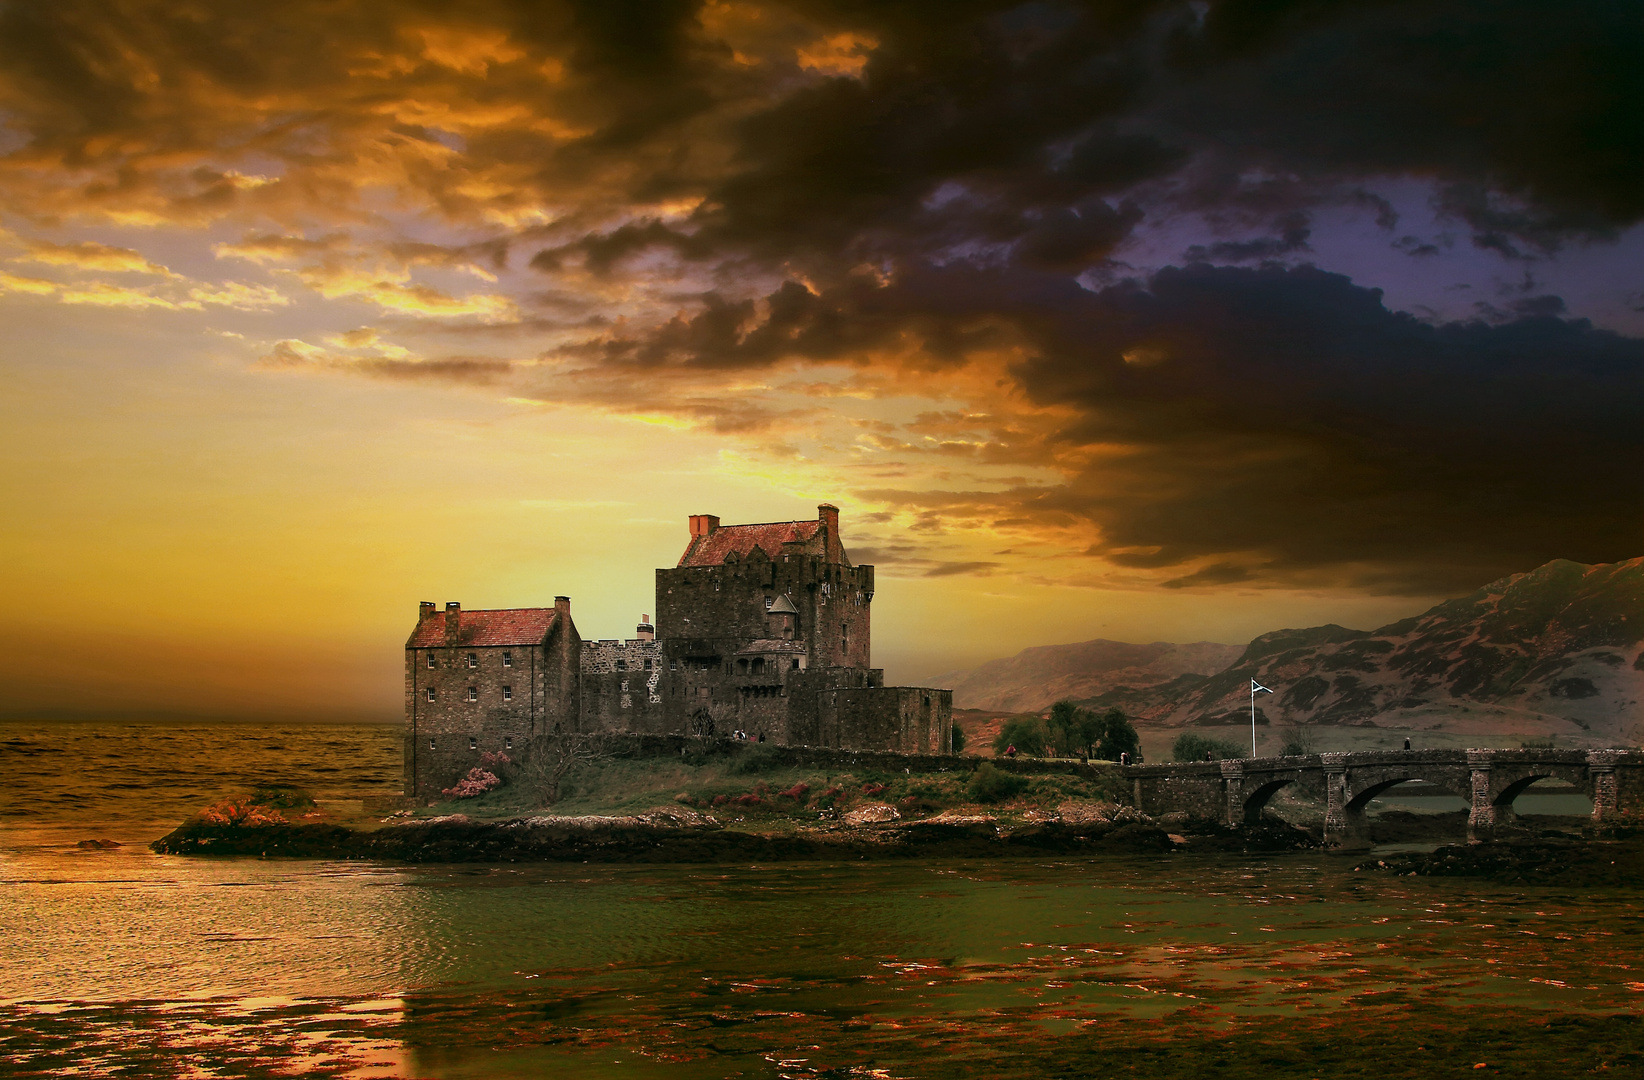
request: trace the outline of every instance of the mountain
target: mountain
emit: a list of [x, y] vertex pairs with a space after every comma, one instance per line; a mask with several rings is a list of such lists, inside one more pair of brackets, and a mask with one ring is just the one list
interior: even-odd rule
[[1032, 647], [1010, 658], [991, 661], [973, 669], [945, 673], [935, 677], [934, 685], [952, 686], [956, 708], [1026, 712], [1043, 709], [1063, 698], [1083, 699], [1095, 697], [1122, 687], [1134, 691], [1164, 686], [1184, 675], [1206, 677], [1223, 670], [1245, 651], [1239, 646], [1208, 642], [1135, 644], [1098, 639], [1074, 644]]
[[1233, 664], [1203, 681], [1131, 700], [1137, 718], [1167, 726], [1248, 722], [1251, 677], [1276, 691], [1258, 702], [1268, 722], [1438, 729], [1460, 733], [1506, 732], [1583, 737], [1609, 744], [1637, 742], [1642, 733], [1639, 706], [1644, 690], [1644, 557], [1614, 564], [1588, 565], [1562, 560], [1490, 583], [1470, 596], [1441, 603], [1422, 614], [1372, 631], [1354, 631], [1336, 625], [1270, 632], [1254, 639]]

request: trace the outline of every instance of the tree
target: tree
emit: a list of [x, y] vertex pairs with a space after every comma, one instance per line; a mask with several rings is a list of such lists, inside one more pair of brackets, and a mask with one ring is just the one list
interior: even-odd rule
[[1041, 757], [1045, 751], [1047, 733], [1045, 721], [1037, 717], [1014, 717], [1005, 722], [993, 744], [996, 753], [1002, 754], [1013, 745], [1019, 753]]
[[966, 734], [962, 727], [955, 721], [952, 725], [952, 730], [951, 753], [956, 755], [962, 753], [965, 747], [967, 741]]
[[611, 756], [605, 741], [599, 734], [580, 732], [556, 733], [533, 740], [520, 767], [520, 780], [542, 806], [552, 805], [560, 799], [562, 784], [567, 775], [579, 766], [605, 759]]
[[1172, 747], [1172, 755], [1175, 761], [1191, 761], [1233, 759], [1238, 759], [1244, 757], [1244, 749], [1239, 745], [1220, 740], [1212, 739], [1194, 732], [1183, 732], [1175, 741]]
[[1140, 750], [1139, 735], [1122, 710], [1114, 707], [1102, 715], [1097, 722], [1097, 738], [1092, 756], [1105, 760], [1117, 761], [1127, 753], [1132, 762], [1140, 761]]

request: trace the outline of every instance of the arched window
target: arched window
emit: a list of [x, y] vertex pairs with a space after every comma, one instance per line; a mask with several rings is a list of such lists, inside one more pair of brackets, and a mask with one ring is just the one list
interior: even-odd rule
[[747, 674], [748, 670], [748, 661], [745, 659], [738, 659], [736, 662], [736, 669], [738, 674]]
[[763, 674], [765, 669], [765, 661], [763, 657], [759, 657], [752, 660], [751, 670], [755, 674]]

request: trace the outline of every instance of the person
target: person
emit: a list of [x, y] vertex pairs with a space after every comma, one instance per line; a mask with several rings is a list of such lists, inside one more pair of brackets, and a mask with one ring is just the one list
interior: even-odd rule
[[1008, 758], [1014, 758], [1017, 754], [1017, 748], [1012, 744], [1007, 747], [1005, 753]]
[[1120, 763], [1123, 767], [1129, 764], [1129, 752], [1121, 752], [1120, 759]]
[[1410, 751], [1412, 748], [1411, 740], [1409, 738], [1405, 738], [1403, 747], [1405, 751]]

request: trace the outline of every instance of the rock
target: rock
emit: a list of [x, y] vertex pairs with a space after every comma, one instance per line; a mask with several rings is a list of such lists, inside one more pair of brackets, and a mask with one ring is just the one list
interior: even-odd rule
[[859, 825], [892, 822], [900, 820], [900, 814], [894, 807], [884, 804], [876, 804], [863, 807], [844, 814], [841, 819], [845, 825]]
[[89, 850], [109, 850], [122, 847], [122, 843], [106, 839], [86, 839], [77, 843], [77, 848]]

